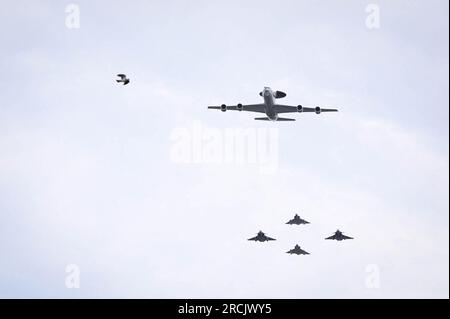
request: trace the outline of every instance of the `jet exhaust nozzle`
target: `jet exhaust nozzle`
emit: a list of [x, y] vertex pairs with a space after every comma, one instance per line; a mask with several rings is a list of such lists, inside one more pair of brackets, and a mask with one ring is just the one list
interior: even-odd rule
[[221, 111], [224, 112], [228, 109], [227, 108], [225, 104], [222, 104], [221, 107]]
[[315, 113], [317, 114], [321, 114], [321, 108], [317, 106], [316, 108], [315, 106]]

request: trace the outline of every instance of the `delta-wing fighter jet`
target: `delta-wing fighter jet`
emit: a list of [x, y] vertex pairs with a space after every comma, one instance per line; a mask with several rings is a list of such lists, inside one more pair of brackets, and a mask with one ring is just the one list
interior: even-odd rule
[[291, 254], [304, 255], [309, 255], [309, 253], [301, 249], [302, 248], [298, 245], [295, 245], [295, 247], [287, 252], [287, 253]]
[[333, 235], [324, 239], [329, 240], [335, 240], [340, 241], [345, 240], [352, 239], [354, 238], [345, 235], [339, 230], [337, 230], [334, 235]]
[[247, 240], [253, 241], [257, 241], [261, 242], [277, 240], [272, 238], [271, 238], [265, 235], [265, 233], [261, 231], [260, 230], [256, 236]]
[[298, 214], [295, 214], [294, 218], [287, 222], [286, 224], [293, 225], [309, 224], [309, 222], [301, 218], [300, 217]]
[[258, 94], [264, 99], [263, 103], [255, 104], [247, 104], [227, 105], [223, 104], [219, 106], [208, 106], [208, 109], [217, 109], [226, 112], [227, 110], [240, 111], [244, 111], [262, 113], [266, 115], [266, 117], [258, 117], [254, 120], [273, 121], [295, 121], [295, 119], [279, 117], [279, 114], [288, 113], [296, 113], [313, 112], [317, 114], [324, 112], [337, 112], [337, 109], [322, 108], [318, 106], [314, 107], [304, 107], [301, 105], [294, 106], [284, 105], [276, 103], [276, 100], [286, 97], [286, 93], [279, 91], [273, 91], [270, 87], [266, 87]]

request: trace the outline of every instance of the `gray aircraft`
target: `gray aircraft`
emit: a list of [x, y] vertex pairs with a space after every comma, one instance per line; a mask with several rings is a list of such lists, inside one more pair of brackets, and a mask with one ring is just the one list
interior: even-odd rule
[[287, 224], [294, 225], [292, 224], [298, 225], [305, 224], [309, 224], [309, 222], [299, 217], [298, 214], [295, 214], [294, 218], [287, 222], [286, 224]]
[[117, 76], [121, 78], [119, 79], [117, 79], [116, 82], [121, 83], [123, 83], [123, 85], [127, 85], [130, 81], [126, 76], [125, 74], [118, 74]]
[[240, 103], [236, 105], [228, 105], [223, 104], [220, 106], [208, 106], [208, 109], [217, 109], [223, 112], [229, 110], [246, 111], [260, 113], [265, 113], [268, 117], [258, 117], [254, 120], [273, 121], [295, 121], [295, 119], [278, 117], [278, 115], [284, 113], [293, 113], [314, 112], [317, 114], [324, 112], [337, 112], [337, 109], [332, 109], [322, 108], [318, 106], [314, 107], [303, 107], [302, 105], [294, 106], [284, 105], [276, 103], [276, 99], [280, 99], [285, 97], [286, 93], [279, 91], [274, 91], [269, 87], [264, 87], [264, 90], [258, 94], [264, 99], [264, 103], [256, 104], [251, 104], [245, 105]]
[[294, 249], [289, 250], [287, 253], [291, 254], [304, 255], [309, 255], [309, 253], [301, 249], [299, 245], [295, 245]]
[[272, 241], [277, 239], [275, 239], [271, 238], [265, 235], [265, 233], [261, 231], [260, 230], [256, 236], [247, 240], [263, 242], [268, 241]]
[[337, 230], [334, 235], [333, 235], [324, 239], [329, 240], [335, 240], [340, 241], [345, 240], [352, 239], [354, 238], [345, 235], [339, 230]]

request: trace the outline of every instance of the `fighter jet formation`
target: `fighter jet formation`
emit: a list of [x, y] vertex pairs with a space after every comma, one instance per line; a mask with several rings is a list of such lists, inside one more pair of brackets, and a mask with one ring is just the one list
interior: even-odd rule
[[[256, 236], [248, 239], [250, 241], [263, 242], [276, 240], [276, 239], [269, 237], [263, 232], [259, 231]], [[344, 240], [353, 239], [353, 238], [345, 235], [339, 230], [337, 230], [334, 235], [333, 235], [324, 239], [329, 240], [335, 240], [340, 241]], [[295, 214], [293, 219], [289, 220], [286, 224], [291, 225], [295, 225], [310, 224], [309, 222], [303, 219], [297, 214]], [[296, 244], [294, 248], [285, 253], [291, 254], [302, 255], [309, 255], [310, 253], [304, 250], [297, 244]]]
[[301, 105], [293, 106], [278, 104], [275, 100], [286, 97], [286, 93], [279, 91], [274, 91], [269, 87], [265, 87], [259, 94], [263, 99], [263, 103], [255, 104], [245, 104], [229, 105], [223, 104], [219, 106], [208, 106], [208, 109], [217, 109], [225, 112], [228, 110], [253, 112], [266, 114], [266, 117], [258, 117], [254, 120], [271, 121], [296, 121], [292, 118], [285, 118], [279, 117], [279, 114], [286, 113], [297, 113], [312, 112], [320, 115], [323, 112], [337, 112], [337, 109], [323, 108], [318, 106], [314, 107], [304, 107]]

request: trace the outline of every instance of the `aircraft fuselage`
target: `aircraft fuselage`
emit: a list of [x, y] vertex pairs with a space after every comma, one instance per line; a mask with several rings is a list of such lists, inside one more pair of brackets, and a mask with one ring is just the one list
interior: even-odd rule
[[275, 109], [275, 98], [274, 93], [270, 87], [265, 87], [263, 91], [262, 90], [262, 95], [264, 100], [265, 110], [266, 114], [271, 121], [276, 121], [278, 117], [278, 115]]

